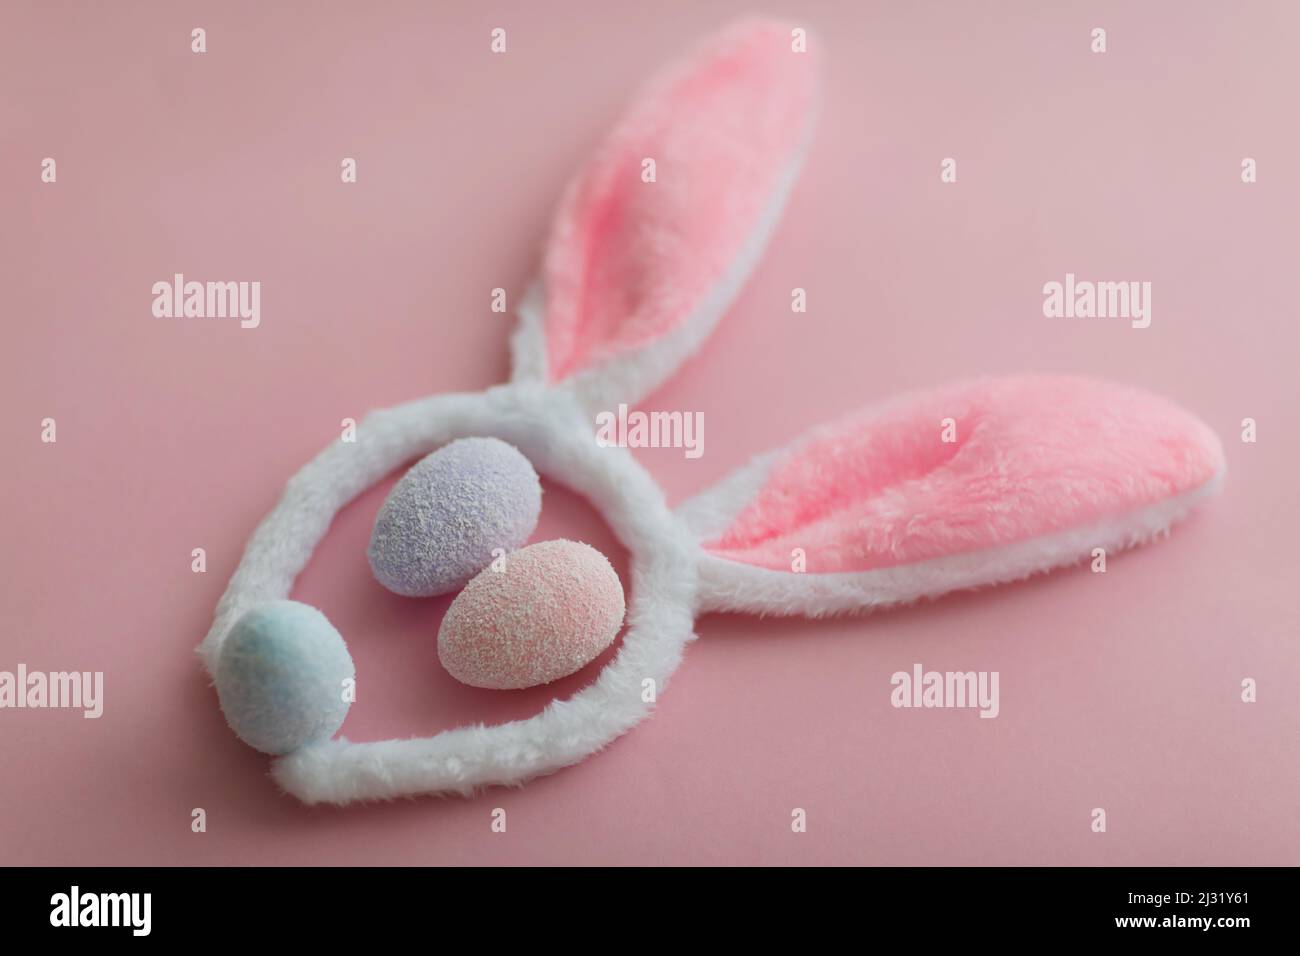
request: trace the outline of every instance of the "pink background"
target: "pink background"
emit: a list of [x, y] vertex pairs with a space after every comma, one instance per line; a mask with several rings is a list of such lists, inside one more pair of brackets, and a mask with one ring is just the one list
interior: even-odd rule
[[[0, 669], [104, 670], [106, 712], [97, 722], [68, 711], [0, 711], [0, 863], [945, 863], [1300, 864], [1300, 655], [1296, 648], [1297, 411], [1295, 297], [1300, 148], [1295, 119], [1297, 5], [1284, 3], [891, 4], [817, 3], [770, 7], [817, 31], [825, 53], [825, 97], [817, 141], [782, 225], [756, 276], [703, 352], [646, 405], [705, 413], [705, 457], [653, 449], [640, 454], [677, 502], [811, 425], [894, 392], [986, 372], [1069, 370], [1146, 386], [1196, 411], [1224, 437], [1230, 467], [1225, 493], [1161, 544], [1113, 558], [1105, 576], [1081, 570], [866, 618], [822, 622], [708, 616], [654, 718], [588, 762], [517, 790], [344, 809], [306, 809], [273, 788], [266, 760], [231, 735], [193, 653], [247, 536], [295, 469], [337, 436], [340, 419], [432, 392], [481, 389], [505, 378], [510, 318], [488, 311], [491, 288], [524, 289], [557, 192], [644, 74], [749, 4], [70, 4], [9, 1], [0, 14], [0, 277], [3, 281]], [[447, 602], [392, 597], [370, 578], [363, 550], [387, 482], [343, 512], [294, 593], [335, 620], [358, 663], [362, 692], [343, 733], [362, 741], [533, 714], [555, 688], [503, 694], [460, 687], [437, 665], [434, 635]], [[1041, 286], [1070, 270], [1083, 278], [1152, 281], [1154, 324], [1043, 318]], [[150, 285], [179, 271], [193, 279], [261, 280], [263, 324], [152, 318]], [[1001, 715], [891, 709], [889, 676], [912, 667], [1001, 672]], [[585, 502], [551, 486], [537, 537], [584, 537], [626, 570], [626, 557]], [[508, 28], [509, 54], [487, 52], [493, 26]], [[339, 183], [342, 157], [358, 158], [359, 183]], [[1108, 29], [1109, 53], [1089, 52], [1091, 27]], [[208, 53], [189, 53], [191, 27], [208, 29]], [[808, 289], [809, 313], [790, 314], [793, 286]], [[1258, 159], [1259, 183], [1240, 183], [1242, 157]], [[598, 664], [557, 686], [566, 695], [594, 677]], [[57, 158], [58, 184], [38, 181], [43, 157]], [[1245, 416], [1258, 419], [1258, 444], [1238, 441]], [[959, 182], [940, 184], [939, 163], [956, 157]], [[38, 441], [45, 416], [58, 419], [57, 445]], [[1239, 702], [1242, 678], [1258, 680], [1259, 702]], [[1090, 832], [1091, 808], [1108, 810], [1108, 833]], [[190, 573], [193, 547], [207, 548], [208, 573]], [[190, 832], [191, 808], [207, 809], [208, 833]], [[508, 833], [489, 831], [492, 808], [508, 810]], [[791, 808], [807, 810], [808, 833], [791, 833]]]

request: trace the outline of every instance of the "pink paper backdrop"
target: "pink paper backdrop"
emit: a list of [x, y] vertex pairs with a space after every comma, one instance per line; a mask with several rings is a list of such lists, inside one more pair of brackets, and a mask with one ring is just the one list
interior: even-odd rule
[[[708, 345], [647, 407], [705, 413], [705, 456], [655, 449], [639, 455], [678, 501], [811, 425], [896, 391], [984, 373], [1069, 370], [1143, 385], [1186, 404], [1223, 435], [1230, 465], [1226, 493], [1162, 544], [1112, 558], [1105, 576], [1080, 570], [873, 617], [819, 622], [708, 616], [654, 718], [592, 760], [518, 790], [345, 809], [306, 809], [273, 788], [266, 760], [230, 734], [193, 653], [247, 536], [293, 471], [337, 435], [340, 419], [427, 393], [486, 388], [506, 376], [510, 319], [488, 310], [491, 288], [524, 289], [556, 194], [643, 75], [748, 3], [7, 3], [0, 12], [0, 275], [2, 279], [0, 669], [104, 670], [105, 714], [98, 722], [67, 711], [0, 710], [0, 863], [867, 863], [1300, 864], [1297, 555], [1296, 267], [1300, 150], [1294, 119], [1300, 6], [1288, 3], [773, 4], [769, 9], [816, 30], [826, 63], [822, 124], [802, 181], [758, 273]], [[344, 511], [294, 593], [335, 620], [356, 658], [364, 691], [343, 729], [352, 740], [408, 735], [535, 713], [553, 689], [501, 694], [458, 686], [436, 663], [435, 631], [448, 602], [397, 599], [370, 578], [363, 550], [386, 483]], [[152, 318], [150, 285], [179, 271], [193, 278], [261, 281], [263, 325]], [[1153, 325], [1043, 318], [1041, 288], [1065, 275], [1153, 282]], [[889, 676], [912, 667], [1001, 672], [1001, 715], [892, 709]], [[626, 571], [626, 557], [585, 502], [550, 487], [537, 537], [585, 537]], [[494, 26], [508, 29], [509, 54], [488, 52]], [[358, 159], [359, 183], [340, 183], [342, 157]], [[808, 289], [808, 314], [790, 313], [792, 287]], [[939, 183], [942, 158], [958, 159], [958, 183]], [[1108, 53], [1089, 52], [1090, 29], [1108, 30]], [[192, 27], [207, 29], [208, 53], [190, 53]], [[39, 442], [42, 418], [57, 419], [57, 444]], [[566, 695], [594, 677], [596, 665], [558, 686]], [[1241, 183], [1242, 157], [1257, 159], [1259, 182]], [[1240, 442], [1242, 418], [1258, 420], [1258, 443]], [[1091, 832], [1091, 808], [1107, 809], [1108, 833]], [[42, 158], [57, 159], [57, 183], [40, 182]], [[1244, 677], [1258, 681], [1258, 703], [1240, 702]], [[189, 570], [194, 547], [208, 551], [207, 574]], [[193, 807], [207, 810], [207, 833], [190, 832]], [[507, 833], [490, 832], [493, 808], [507, 809]], [[790, 832], [794, 807], [808, 812], [807, 833]]]

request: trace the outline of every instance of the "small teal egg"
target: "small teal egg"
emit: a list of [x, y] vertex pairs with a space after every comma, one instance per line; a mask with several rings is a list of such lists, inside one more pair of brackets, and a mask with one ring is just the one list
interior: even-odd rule
[[524, 544], [536, 529], [541, 507], [541, 484], [530, 462], [513, 446], [494, 438], [475, 437], [456, 440], [420, 460], [395, 485], [378, 513], [367, 555], [377, 581], [399, 595], [418, 597], [439, 595], [457, 590], [492, 562], [496, 548], [508, 553]]
[[231, 728], [245, 743], [268, 754], [285, 754], [311, 743], [327, 740], [339, 730], [349, 709], [356, 669], [342, 637], [319, 610], [297, 601], [281, 600], [257, 606], [238, 618], [222, 645], [215, 672], [215, 681], [222, 710]]

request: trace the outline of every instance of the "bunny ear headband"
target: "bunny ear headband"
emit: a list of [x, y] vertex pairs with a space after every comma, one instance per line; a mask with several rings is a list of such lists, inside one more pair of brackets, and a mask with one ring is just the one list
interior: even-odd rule
[[[787, 448], [765, 455], [674, 511], [653, 479], [625, 448], [597, 445], [592, 422], [598, 412], [642, 399], [698, 347], [732, 301], [771, 233], [809, 140], [816, 88], [811, 54], [794, 50], [788, 25], [754, 20], [733, 26], [651, 83], [564, 194], [547, 244], [541, 283], [525, 298], [513, 343], [513, 380], [482, 393], [437, 395], [369, 414], [352, 444], [333, 443], [291, 479], [281, 500], [253, 534], [199, 651], [228, 712], [304, 742], [277, 758], [273, 773], [280, 786], [306, 803], [338, 803], [516, 783], [579, 762], [643, 720], [680, 662], [698, 614], [718, 610], [817, 616], [885, 606], [1025, 577], [1158, 536], [1219, 485], [1225, 468], [1222, 447], [1209, 427], [1167, 400], [1130, 388], [1071, 377], [1018, 377], [978, 381], [906, 395], [816, 429]], [[361, 743], [331, 738], [347, 710], [309, 696], [334, 696], [354, 673], [343, 641], [318, 611], [284, 599], [339, 509], [395, 468], [470, 435], [514, 445], [538, 470], [591, 500], [631, 556], [631, 598], [621, 649], [591, 685], [524, 721], [455, 729], [424, 738]], [[267, 674], [278, 666], [321, 677], [285, 685]], [[246, 634], [260, 642], [259, 670], [249, 678]], [[473, 510], [488, 525], [499, 518], [488, 501]], [[656, 182], [642, 181], [644, 159], [656, 159]]]

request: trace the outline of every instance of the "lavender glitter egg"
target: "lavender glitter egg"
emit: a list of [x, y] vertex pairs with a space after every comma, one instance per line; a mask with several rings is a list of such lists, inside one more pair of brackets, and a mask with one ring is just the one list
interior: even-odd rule
[[521, 546], [536, 529], [541, 507], [540, 481], [529, 461], [511, 445], [494, 438], [476, 437], [456, 440], [420, 460], [395, 485], [379, 511], [368, 550], [369, 563], [377, 580], [392, 592], [407, 596], [433, 596], [457, 590], [492, 561], [497, 548], [509, 552]]

